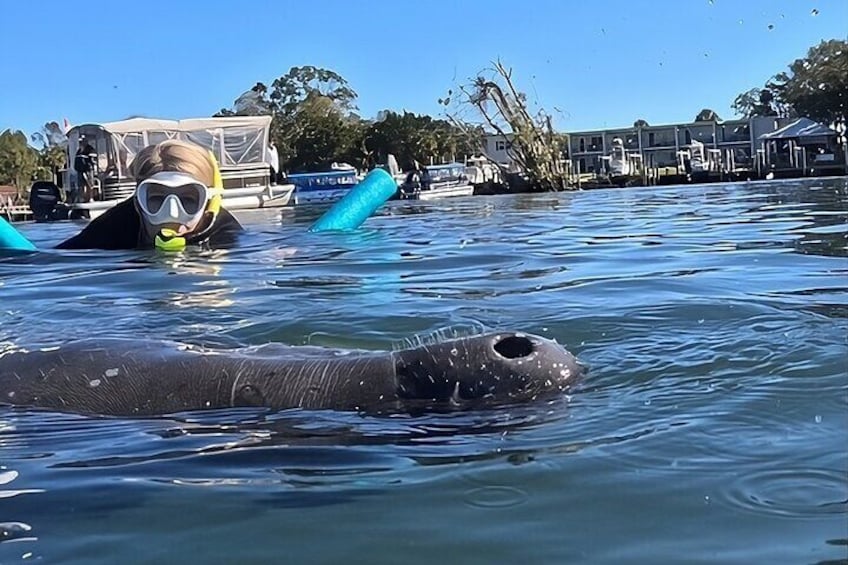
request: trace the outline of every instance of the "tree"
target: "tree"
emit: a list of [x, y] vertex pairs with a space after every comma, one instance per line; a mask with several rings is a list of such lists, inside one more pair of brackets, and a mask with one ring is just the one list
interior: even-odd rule
[[700, 111], [697, 115], [695, 119], [696, 122], [721, 121], [721, 119], [716, 112], [710, 109], [706, 108]]
[[340, 158], [356, 158], [362, 153], [356, 145], [361, 136], [361, 121], [355, 113], [357, 95], [344, 78], [330, 70], [311, 66], [291, 67], [288, 73], [275, 79], [270, 88], [260, 81], [237, 98], [231, 109], [222, 109], [215, 116], [240, 115], [272, 115], [271, 138], [275, 143], [279, 154], [282, 168], [289, 170], [316, 170], [325, 167], [329, 161]]
[[274, 80], [269, 97], [278, 112], [288, 114], [295, 112], [301, 103], [309, 98], [318, 96], [329, 99], [337, 110], [341, 113], [350, 113], [357, 109], [355, 102], [358, 96], [342, 76], [330, 70], [311, 66], [292, 67], [287, 74]]
[[[492, 68], [480, 72], [469, 85], [460, 85], [458, 96], [454, 97], [451, 91], [441, 103], [448, 107], [453, 97], [458, 99], [456, 111], [447, 115], [455, 125], [464, 131], [470, 143], [482, 144], [483, 138], [478, 134], [480, 126], [462, 119], [459, 112], [470, 107], [483, 119], [482, 125], [505, 139], [510, 139], [509, 153], [512, 160], [528, 178], [531, 189], [539, 191], [554, 191], [571, 189], [568, 183], [566, 172], [562, 165], [564, 149], [562, 136], [554, 132], [551, 115], [540, 109], [532, 115], [528, 107], [526, 94], [517, 90], [512, 79], [512, 71], [497, 61]], [[480, 152], [485, 154], [485, 148], [480, 147]]]
[[408, 112], [398, 113], [388, 110], [383, 110], [378, 114], [378, 118], [364, 129], [362, 144], [372, 162], [384, 162], [389, 153], [395, 155], [401, 168], [408, 169], [413, 167], [414, 162], [426, 163], [431, 158], [440, 161], [455, 159], [460, 155], [466, 155], [474, 152], [474, 147], [469, 143], [462, 131], [446, 120], [436, 119], [426, 115], [418, 115]]
[[41, 131], [31, 134], [31, 140], [42, 146], [38, 151], [38, 169], [35, 175], [41, 179], [47, 179], [52, 180], [55, 172], [66, 164], [67, 137], [62, 128], [56, 121], [45, 123]]
[[848, 40], [834, 40], [821, 42], [808, 50], [806, 57], [795, 60], [789, 67], [789, 72], [778, 73], [765, 85], [780, 102], [792, 108], [797, 115], [805, 116], [827, 124], [846, 121], [848, 102]]
[[639, 119], [634, 122], [633, 127], [636, 128], [648, 127], [649, 123], [645, 120], [643, 119]]
[[776, 108], [775, 98], [773, 92], [766, 88], [753, 88], [737, 96], [731, 106], [735, 113], [746, 119], [758, 116], [774, 116], [778, 115]]
[[23, 193], [24, 187], [28, 185], [37, 171], [38, 167], [38, 154], [27, 142], [27, 137], [22, 131], [13, 131], [8, 129], [0, 133], [0, 184], [11, 184], [17, 187], [19, 195]]
[[213, 116], [215, 117], [268, 115], [273, 113], [273, 105], [267, 98], [267, 88], [262, 82], [257, 82], [254, 86], [237, 97], [231, 109], [223, 108]]
[[358, 146], [361, 137], [359, 120], [340, 114], [331, 99], [323, 96], [310, 96], [300, 104], [295, 114], [287, 119], [285, 123], [289, 129], [288, 134], [277, 142], [278, 149], [282, 146], [281, 156], [286, 155], [286, 168], [291, 172], [309, 172], [325, 170], [329, 164], [337, 160], [361, 162], [362, 156]]

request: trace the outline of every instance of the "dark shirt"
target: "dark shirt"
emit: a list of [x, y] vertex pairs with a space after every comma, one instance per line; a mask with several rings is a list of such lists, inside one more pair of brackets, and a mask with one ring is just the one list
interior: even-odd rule
[[[56, 246], [57, 249], [88, 249], [123, 250], [145, 248], [152, 248], [152, 244], [146, 242], [146, 237], [139, 214], [132, 197], [120, 202], [93, 220], [79, 233]], [[227, 247], [235, 241], [237, 234], [244, 229], [230, 212], [221, 208], [211, 226], [200, 226], [197, 238], [188, 237], [191, 245], [208, 244], [213, 247]]]
[[86, 173], [91, 172], [93, 160], [93, 148], [86, 146], [87, 147], [80, 148], [75, 156], [74, 163], [74, 169], [79, 173]]

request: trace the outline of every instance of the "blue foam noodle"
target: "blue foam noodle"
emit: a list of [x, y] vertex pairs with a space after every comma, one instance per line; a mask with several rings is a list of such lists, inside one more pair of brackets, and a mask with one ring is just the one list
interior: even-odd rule
[[396, 181], [389, 173], [382, 169], [374, 169], [360, 182], [318, 219], [310, 228], [311, 232], [329, 231], [333, 230], [342, 231], [353, 230], [357, 228], [383, 204], [396, 193], [397, 189]]
[[4, 218], [0, 217], [0, 250], [33, 251], [37, 250], [34, 244], [25, 237], [8, 222]]

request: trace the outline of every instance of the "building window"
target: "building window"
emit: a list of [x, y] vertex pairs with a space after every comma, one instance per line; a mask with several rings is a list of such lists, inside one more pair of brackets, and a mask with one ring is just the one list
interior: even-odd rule
[[501, 152], [505, 151], [511, 147], [511, 143], [509, 143], [504, 140], [496, 140], [495, 143], [495, 151]]
[[581, 152], [585, 152], [585, 146], [586, 146], [585, 142], [585, 138], [581, 137], [580, 139], [579, 137], [579, 151]]
[[595, 151], [599, 150], [602, 145], [602, 138], [599, 136], [593, 136], [591, 139], [591, 146], [593, 151]]
[[586, 172], [586, 167], [585, 158], [580, 158], [579, 161], [579, 172]]

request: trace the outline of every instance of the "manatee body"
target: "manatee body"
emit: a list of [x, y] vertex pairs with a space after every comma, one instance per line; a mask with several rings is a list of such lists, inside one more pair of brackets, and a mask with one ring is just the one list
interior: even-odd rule
[[556, 343], [537, 336], [513, 333], [492, 333], [389, 352], [349, 352], [308, 347], [300, 348], [273, 344], [243, 349], [210, 350], [170, 342], [115, 339], [77, 341], [51, 349], [9, 351], [0, 357], [0, 403], [45, 408], [78, 413], [126, 416], [158, 415], [184, 411], [232, 407], [296, 408], [350, 410], [378, 413], [401, 411], [414, 407], [457, 407], [519, 402], [552, 397], [564, 391], [583, 370], [572, 354]]

